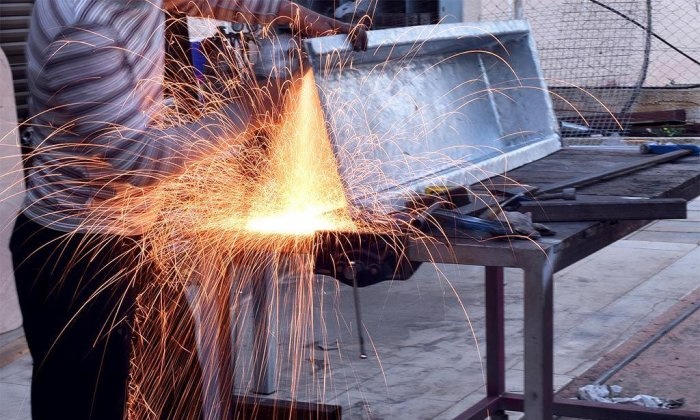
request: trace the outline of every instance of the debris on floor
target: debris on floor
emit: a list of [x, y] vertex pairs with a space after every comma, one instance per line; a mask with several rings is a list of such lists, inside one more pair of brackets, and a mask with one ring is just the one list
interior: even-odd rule
[[666, 408], [671, 409], [683, 407], [684, 402], [684, 398], [676, 399], [670, 399], [641, 394], [630, 397], [622, 397], [622, 387], [618, 385], [601, 385], [591, 384], [579, 388], [577, 394], [578, 399], [588, 401], [623, 404], [631, 404], [651, 408]]

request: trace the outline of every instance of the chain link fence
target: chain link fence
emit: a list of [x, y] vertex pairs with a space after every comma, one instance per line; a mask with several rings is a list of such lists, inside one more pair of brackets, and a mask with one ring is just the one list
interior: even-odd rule
[[[551, 89], [556, 112], [563, 125], [564, 135], [628, 133], [631, 127], [639, 123], [640, 103], [647, 101], [648, 91], [664, 89], [684, 89], [691, 93], [686, 100], [691, 111], [700, 109], [700, 0], [522, 0], [524, 17], [530, 22], [538, 48], [544, 74]], [[514, 17], [514, 0], [493, 0], [481, 2], [481, 20], [504, 20]], [[658, 113], [644, 117], [654, 124], [654, 118], [680, 120], [679, 114]]]

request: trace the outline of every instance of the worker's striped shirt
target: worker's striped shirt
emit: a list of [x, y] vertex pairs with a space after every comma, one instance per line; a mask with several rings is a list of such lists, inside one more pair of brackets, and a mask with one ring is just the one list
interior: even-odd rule
[[128, 192], [146, 189], [164, 174], [176, 172], [193, 151], [192, 138], [213, 136], [194, 136], [191, 131], [210, 132], [210, 127], [199, 125], [163, 131], [154, 126], [153, 121], [163, 100], [162, 85], [164, 66], [164, 9], [189, 16], [210, 17], [231, 21], [244, 19], [251, 22], [266, 23], [274, 19], [279, 9], [279, 0], [36, 0], [27, 45], [28, 73], [33, 133], [29, 140], [34, 151], [30, 163], [25, 214], [42, 225], [66, 232], [85, 231], [136, 234], [141, 231], [139, 209], [125, 205], [117, 209], [103, 205]]

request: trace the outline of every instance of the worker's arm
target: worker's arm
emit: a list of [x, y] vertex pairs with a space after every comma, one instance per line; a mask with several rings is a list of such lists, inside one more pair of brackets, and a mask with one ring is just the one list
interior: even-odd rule
[[[227, 108], [220, 113], [192, 124], [165, 130], [153, 126], [153, 119], [161, 100], [160, 80], [137, 80], [132, 69], [140, 60], [150, 60], [144, 56], [135, 57], [120, 41], [120, 36], [114, 28], [103, 24], [77, 24], [65, 29], [49, 46], [40, 77], [34, 81], [33, 99], [43, 111], [32, 120], [43, 141], [35, 147], [47, 165], [54, 165], [56, 171], [68, 171], [92, 182], [127, 183], [138, 186], [144, 186], [159, 180], [163, 175], [181, 172], [187, 162], [211, 149], [220, 141], [230, 139], [245, 131], [250, 115], [240, 109]], [[149, 64], [155, 66], [161, 65], [157, 60]]]
[[281, 0], [280, 5], [279, 14], [281, 19], [306, 36], [313, 37], [337, 34], [348, 34], [349, 38], [354, 50], [358, 51], [367, 49], [367, 38], [366, 27], [362, 22], [354, 26], [319, 14], [288, 0]]
[[323, 36], [335, 34], [347, 34], [354, 50], [365, 50], [367, 46], [366, 26], [361, 23], [354, 26], [319, 14], [307, 8], [288, 0], [165, 0], [164, 5], [165, 9], [173, 13], [196, 17], [213, 18], [228, 21], [241, 21], [253, 23], [278, 23], [289, 24], [303, 35], [310, 37]]

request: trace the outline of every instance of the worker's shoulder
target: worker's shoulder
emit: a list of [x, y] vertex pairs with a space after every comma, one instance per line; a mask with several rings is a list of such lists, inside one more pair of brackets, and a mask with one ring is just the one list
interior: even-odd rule
[[[38, 0], [35, 6], [29, 42], [30, 46], [37, 45], [51, 46], [60, 49], [68, 48], [75, 50], [115, 46], [130, 50], [135, 45], [142, 45], [145, 39], [156, 38], [163, 20], [162, 11], [155, 2], [128, 2], [109, 0], [70, 0], [58, 2], [54, 0]], [[39, 49], [51, 53], [50, 46], [48, 50]], [[74, 41], [79, 41], [75, 44], [70, 44]]]
[[36, 0], [32, 10], [32, 18], [28, 43], [44, 43], [48, 44], [66, 38], [71, 38], [74, 34], [82, 32], [90, 32], [97, 37], [108, 28], [107, 24], [109, 17], [104, 13], [109, 1], [99, 0], [65, 0], [61, 1], [49, 0]]

